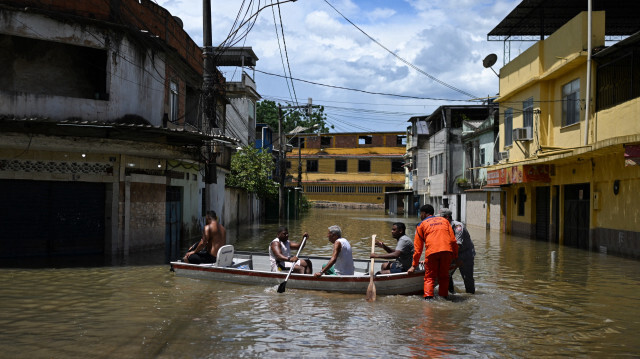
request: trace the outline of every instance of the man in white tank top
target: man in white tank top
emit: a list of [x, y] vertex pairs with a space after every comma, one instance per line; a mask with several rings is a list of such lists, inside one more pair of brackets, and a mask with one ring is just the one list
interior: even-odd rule
[[[272, 272], [281, 271], [288, 271], [293, 265], [293, 273], [308, 274], [314, 273], [313, 272], [311, 261], [307, 259], [300, 259], [295, 256], [291, 256], [291, 249], [299, 249], [302, 243], [298, 243], [289, 241], [289, 235], [287, 227], [281, 226], [278, 230], [277, 237], [270, 243], [269, 250], [269, 254]], [[308, 237], [308, 233], [304, 232], [303, 237]]]
[[333, 252], [330, 260], [329, 261], [320, 272], [315, 273], [315, 277], [319, 277], [331, 270], [332, 266], [337, 275], [354, 275], [354, 266], [351, 245], [345, 238], [342, 238], [342, 233], [340, 227], [335, 225], [328, 228], [327, 238], [333, 245]]

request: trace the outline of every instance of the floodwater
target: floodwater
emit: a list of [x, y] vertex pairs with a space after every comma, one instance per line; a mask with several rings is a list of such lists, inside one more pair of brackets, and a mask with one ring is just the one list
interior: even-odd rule
[[[16, 266], [0, 269], [0, 358], [130, 358], [351, 357], [360, 358], [385, 357], [442, 357], [519, 358], [542, 357], [640, 357], [640, 262], [612, 256], [470, 228], [477, 254], [475, 263], [476, 295], [466, 294], [459, 273], [454, 276], [457, 293], [449, 300], [423, 301], [420, 296], [380, 296], [371, 304], [362, 296], [288, 289], [280, 295], [274, 287], [243, 286], [175, 276], [164, 262], [164, 253], [152, 253], [116, 264], [94, 266], [49, 264], [47, 268], [23, 268]], [[413, 234], [417, 218], [390, 218], [379, 211], [314, 209], [301, 220], [288, 223], [292, 240], [299, 239], [304, 229], [311, 234], [303, 255], [330, 255], [331, 247], [326, 238], [327, 226], [335, 224], [341, 225], [354, 250], [354, 257], [366, 258], [371, 246], [371, 234], [393, 246], [389, 227], [396, 221], [407, 223], [409, 235]], [[230, 241], [240, 250], [264, 251], [275, 234], [278, 224], [267, 224], [229, 232]]]

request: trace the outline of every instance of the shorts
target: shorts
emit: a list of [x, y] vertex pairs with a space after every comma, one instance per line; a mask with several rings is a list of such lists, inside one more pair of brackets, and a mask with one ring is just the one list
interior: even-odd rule
[[392, 262], [390, 266], [390, 273], [399, 273], [406, 272], [407, 270], [403, 268], [400, 262]]
[[288, 272], [293, 265], [298, 265], [300, 264], [300, 260], [299, 260], [294, 263], [292, 262], [286, 262], [278, 261], [277, 264], [277, 271], [286, 271]]

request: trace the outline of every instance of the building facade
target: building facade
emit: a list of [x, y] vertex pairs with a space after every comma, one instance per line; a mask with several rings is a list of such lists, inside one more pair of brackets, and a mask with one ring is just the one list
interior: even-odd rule
[[287, 186], [298, 186], [298, 176], [305, 195], [311, 201], [346, 202], [354, 202], [376, 204], [384, 204], [385, 192], [395, 191], [404, 189], [404, 156], [406, 144], [406, 134], [402, 132], [376, 132], [372, 133], [297, 134], [293, 142], [295, 147], [286, 154], [287, 168]]
[[640, 190], [640, 169], [635, 162], [640, 148], [640, 103], [639, 78], [638, 33], [607, 48], [605, 41], [607, 32], [617, 28], [615, 13], [608, 14], [605, 5], [602, 11], [585, 12], [574, 8], [576, 15], [500, 69], [500, 95], [497, 101], [500, 105], [500, 163], [488, 169], [489, 184], [501, 186], [501, 226], [504, 231], [522, 236], [561, 243], [569, 246], [636, 257], [640, 257], [640, 206], [633, 200]]
[[[3, 200], [0, 256], [41, 256], [75, 254], [117, 254], [165, 247], [168, 259], [176, 258], [180, 238], [199, 235], [202, 215], [208, 201], [206, 187], [227, 164], [234, 138], [213, 134], [212, 123], [201, 123], [200, 97], [202, 82], [202, 51], [182, 28], [182, 22], [153, 2], [132, 0], [57, 2], [33, 0], [29, 1], [4, 1], [0, 8], [0, 63], [5, 70], [0, 73], [0, 190]], [[221, 92], [216, 106], [217, 118], [224, 118], [224, 102]], [[217, 83], [224, 84], [224, 78], [216, 72]]]

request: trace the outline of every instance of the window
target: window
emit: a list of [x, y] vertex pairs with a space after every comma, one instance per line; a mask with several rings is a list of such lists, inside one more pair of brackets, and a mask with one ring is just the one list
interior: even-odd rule
[[382, 193], [382, 186], [359, 186], [358, 188], [358, 192], [361, 193]]
[[305, 187], [305, 192], [312, 193], [328, 193], [333, 192], [333, 188], [332, 186], [314, 185], [308, 185], [306, 186]]
[[398, 135], [396, 138], [396, 145], [399, 146], [406, 146], [406, 135]]
[[178, 84], [172, 81], [170, 83], [170, 111], [169, 120], [174, 123], [177, 122], [178, 118]]
[[307, 172], [318, 172], [318, 160], [307, 160], [306, 171]]
[[505, 110], [504, 129], [504, 147], [511, 146], [513, 142], [512, 138], [513, 126], [513, 108], [509, 108]]
[[579, 78], [570, 82], [562, 87], [562, 126], [566, 126], [574, 124], [579, 122], [580, 110], [580, 101], [579, 97], [580, 91], [580, 80]]
[[359, 136], [359, 145], [367, 145], [372, 144], [372, 136], [370, 135], [366, 135], [364, 136]]
[[335, 188], [335, 192], [338, 193], [355, 193], [356, 187], [354, 186], [342, 185], [344, 186], [336, 186]]
[[391, 163], [391, 172], [394, 173], [400, 172], [404, 172], [404, 161], [402, 160], [392, 160]]
[[358, 172], [370, 172], [370, 160], [359, 160], [358, 163]]
[[347, 160], [335, 160], [335, 171], [336, 173], [341, 172], [347, 172]]
[[430, 168], [429, 166], [431, 176], [443, 173], [443, 157], [442, 153], [432, 157], [430, 157]]
[[331, 141], [332, 137], [328, 136], [322, 136], [321, 139], [321, 146], [331, 146]]
[[485, 149], [483, 148], [481, 149], [480, 150], [480, 166], [484, 166], [485, 164]]
[[286, 169], [290, 169], [291, 167], [291, 161], [286, 161]]
[[525, 127], [532, 128], [533, 124], [533, 98], [530, 98], [523, 102], [523, 127]]
[[300, 137], [295, 137], [291, 142], [294, 147], [298, 148], [305, 148], [305, 139]]

